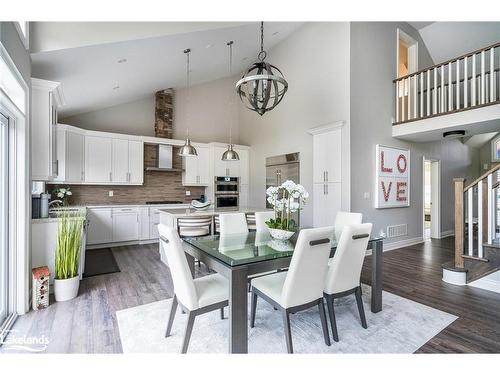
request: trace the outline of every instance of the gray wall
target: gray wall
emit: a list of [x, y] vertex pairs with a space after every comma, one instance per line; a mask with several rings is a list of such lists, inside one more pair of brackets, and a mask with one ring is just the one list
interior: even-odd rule
[[19, 71], [27, 83], [30, 88], [31, 85], [30, 79], [31, 75], [31, 58], [29, 53], [24, 46], [13, 22], [0, 22], [0, 39], [2, 44], [6, 49], [13, 61]]
[[[238, 143], [239, 139], [238, 114], [239, 100], [234, 93], [234, 83], [237, 77], [230, 77], [191, 87], [188, 98], [186, 89], [175, 90], [174, 99], [174, 138], [181, 139], [186, 136], [186, 129], [189, 125], [190, 136], [194, 141], [203, 142], [227, 142], [229, 135], [229, 126], [232, 125], [233, 142]], [[154, 136], [154, 123], [155, 101], [152, 93], [151, 96], [135, 101], [91, 112], [84, 113], [73, 116], [60, 118], [59, 122], [91, 130], [104, 131], [137, 135]]]
[[251, 146], [250, 169], [250, 206], [262, 207], [265, 203], [265, 157], [294, 152], [300, 152], [300, 181], [311, 194], [311, 199], [302, 213], [302, 225], [312, 225], [312, 147], [312, 136], [307, 133], [308, 129], [340, 120], [346, 120], [346, 133], [349, 134], [349, 23], [331, 22], [329, 23], [306, 23], [288, 38], [268, 52], [267, 61], [279, 67], [289, 83], [289, 89], [280, 105], [262, 116], [241, 106], [240, 117], [240, 137], [243, 143]]
[[[422, 156], [441, 160], [441, 232], [453, 230], [454, 226], [453, 216], [454, 202], [452, 178], [463, 177], [477, 169], [478, 151], [467, 147], [457, 140], [428, 143], [411, 143], [400, 141], [392, 137], [391, 128], [394, 101], [392, 80], [396, 77], [396, 35], [398, 27], [419, 41], [419, 69], [434, 64], [425, 46], [415, 29], [405, 23], [379, 22], [375, 23], [355, 22], [351, 24], [351, 68], [350, 72], [351, 82], [351, 174], [351, 211], [363, 212], [365, 221], [374, 222], [374, 234], [385, 232], [387, 225], [408, 223], [408, 236], [392, 239], [398, 241], [422, 237]], [[410, 148], [411, 154], [410, 208], [374, 209], [375, 144]], [[363, 192], [370, 192], [370, 197], [365, 200]]]

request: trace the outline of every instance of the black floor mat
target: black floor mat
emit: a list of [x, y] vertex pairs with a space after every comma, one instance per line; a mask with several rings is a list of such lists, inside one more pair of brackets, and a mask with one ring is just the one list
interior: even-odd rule
[[120, 272], [118, 265], [111, 249], [109, 248], [105, 248], [99, 249], [86, 250], [85, 257], [85, 268], [84, 277], [90, 277], [105, 274]]

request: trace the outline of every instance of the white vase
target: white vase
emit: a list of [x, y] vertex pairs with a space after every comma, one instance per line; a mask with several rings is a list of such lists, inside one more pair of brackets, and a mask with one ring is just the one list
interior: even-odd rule
[[270, 228], [268, 227], [271, 237], [272, 237], [278, 240], [287, 240], [292, 237], [295, 233], [296, 232], [280, 229]]
[[60, 280], [56, 279], [54, 281], [54, 286], [55, 300], [58, 302], [66, 301], [70, 300], [74, 298], [78, 295], [79, 283], [79, 275], [69, 279], [64, 279]]

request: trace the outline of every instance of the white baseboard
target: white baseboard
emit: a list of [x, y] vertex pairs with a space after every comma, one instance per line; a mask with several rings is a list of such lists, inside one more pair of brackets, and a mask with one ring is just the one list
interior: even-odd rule
[[[389, 251], [401, 248], [418, 244], [423, 243], [424, 241], [423, 237], [414, 237], [416, 238], [412, 238], [404, 240], [388, 243], [384, 243], [383, 247], [383, 251]], [[367, 255], [371, 255], [371, 250], [367, 250]]]
[[144, 240], [132, 241], [120, 242], [108, 243], [98, 244], [88, 245], [86, 246], [86, 250], [98, 249], [102, 248], [115, 247], [121, 246], [136, 245], [141, 245], [148, 244], [157, 243], [160, 241], [157, 239], [153, 239], [151, 240]]
[[452, 236], [454, 236], [455, 232], [454, 230], [446, 230], [448, 231], [444, 231], [440, 233], [440, 237], [439, 237], [440, 239]]

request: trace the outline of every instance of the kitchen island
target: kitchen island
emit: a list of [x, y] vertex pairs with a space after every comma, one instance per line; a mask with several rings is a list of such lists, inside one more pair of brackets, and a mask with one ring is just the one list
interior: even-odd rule
[[[184, 209], [180, 208], [173, 208], [159, 209], [158, 211], [160, 215], [160, 223], [170, 227], [177, 228], [177, 221], [179, 218], [194, 217], [202, 217], [211, 216], [213, 217], [221, 214], [234, 213], [246, 213], [244, 214], [266, 211], [270, 210], [266, 208], [246, 207], [241, 207], [237, 209], [229, 209], [209, 207], [208, 208], [199, 210], [192, 208], [188, 208]], [[160, 240], [159, 247], [160, 256], [163, 263], [167, 264], [166, 258], [164, 252], [168, 249], [164, 249]], [[214, 234], [214, 228], [212, 223], [211, 233]]]

